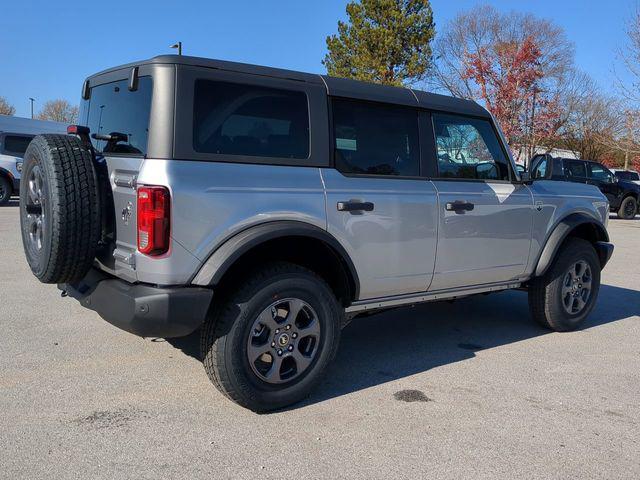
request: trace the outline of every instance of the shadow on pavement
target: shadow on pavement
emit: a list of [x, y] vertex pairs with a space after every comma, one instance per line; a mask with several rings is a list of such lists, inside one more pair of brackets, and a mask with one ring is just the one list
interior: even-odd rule
[[[530, 319], [526, 292], [510, 291], [485, 296], [481, 295], [459, 300], [453, 303], [442, 302], [419, 305], [413, 308], [403, 308], [352, 321], [343, 331], [339, 352], [325, 380], [306, 401], [291, 407], [295, 409], [422, 372], [439, 366], [473, 358], [476, 351], [508, 344], [551, 333]], [[597, 305], [581, 330], [588, 329], [640, 314], [640, 291], [602, 284]], [[167, 340], [188, 356], [200, 359], [199, 344], [199, 331], [187, 337]]]
[[19, 205], [19, 201], [18, 197], [12, 197], [7, 204], [3, 205], [0, 205], [0, 208], [11, 207], [18, 207]]
[[616, 220], [624, 221], [637, 220], [635, 221], [640, 220], [640, 214], [638, 214], [632, 219], [625, 219], [627, 220], [622, 219], [615, 213], [611, 213], [610, 212], [609, 219]]

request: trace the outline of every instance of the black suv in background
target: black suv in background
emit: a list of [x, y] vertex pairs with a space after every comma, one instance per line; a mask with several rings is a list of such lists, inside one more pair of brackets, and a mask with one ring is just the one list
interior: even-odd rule
[[554, 157], [548, 154], [535, 155], [531, 160], [530, 179], [544, 179], [566, 181], [591, 184], [598, 187], [607, 198], [612, 212], [616, 212], [621, 219], [633, 219], [638, 211], [638, 204], [640, 197], [640, 186], [630, 181], [620, 179], [606, 167], [600, 163], [594, 161]]

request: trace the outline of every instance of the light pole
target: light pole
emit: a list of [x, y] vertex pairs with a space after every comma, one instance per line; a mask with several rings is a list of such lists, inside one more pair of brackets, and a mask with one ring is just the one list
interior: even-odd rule
[[178, 55], [182, 55], [182, 42], [180, 41], [170, 46], [170, 48], [177, 49], [178, 51]]
[[35, 118], [34, 117], [34, 103], [35, 99], [31, 97], [29, 97], [31, 108], [31, 119]]

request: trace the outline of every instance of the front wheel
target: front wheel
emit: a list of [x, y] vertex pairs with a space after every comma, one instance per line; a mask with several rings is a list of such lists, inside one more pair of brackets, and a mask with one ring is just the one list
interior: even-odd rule
[[618, 211], [618, 216], [623, 219], [633, 219], [637, 213], [638, 205], [636, 199], [630, 196], [624, 199], [621, 203], [620, 207]]
[[545, 275], [533, 280], [529, 288], [529, 305], [531, 313], [534, 319], [544, 326], [556, 331], [568, 331], [576, 329], [586, 318], [593, 309], [599, 292], [601, 267], [595, 250], [589, 242], [578, 238], [569, 238], [557, 253], [554, 261]]
[[202, 350], [204, 367], [212, 383], [226, 396], [243, 407], [259, 412], [281, 408], [305, 398], [320, 380], [337, 351], [340, 335], [342, 311], [334, 294], [325, 281], [311, 271], [293, 264], [275, 263], [260, 269], [246, 279], [240, 288], [230, 293], [225, 301], [213, 310], [202, 331]]

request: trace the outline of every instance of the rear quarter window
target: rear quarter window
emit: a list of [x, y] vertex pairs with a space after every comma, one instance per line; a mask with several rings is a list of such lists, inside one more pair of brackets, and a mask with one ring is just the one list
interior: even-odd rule
[[200, 79], [195, 81], [194, 101], [193, 148], [196, 152], [229, 155], [278, 158], [305, 159], [309, 157], [309, 119], [308, 100], [305, 92], [284, 90], [259, 86]]
[[[128, 80], [122, 80], [92, 87], [90, 98], [82, 103], [83, 113], [86, 117], [86, 125], [90, 128], [92, 144], [97, 151], [107, 154], [114, 154], [145, 155], [147, 151], [148, 132], [152, 94], [152, 79], [148, 76], [139, 77], [138, 89], [134, 91], [128, 91]], [[107, 139], [105, 135], [111, 135], [113, 139]]]

